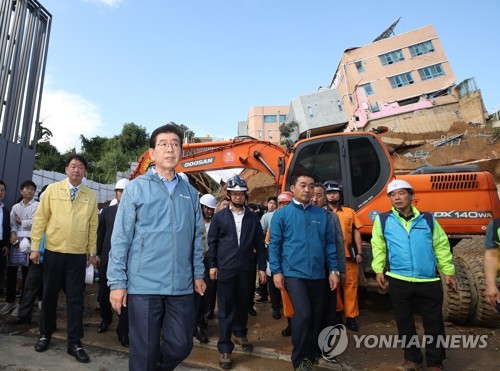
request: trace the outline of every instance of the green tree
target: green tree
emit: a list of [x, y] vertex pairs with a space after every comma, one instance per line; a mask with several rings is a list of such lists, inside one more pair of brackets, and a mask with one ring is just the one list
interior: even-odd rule
[[88, 139], [83, 135], [80, 135], [81, 146], [82, 154], [84, 154], [86, 159], [89, 164], [99, 161], [103, 152], [106, 147], [109, 140], [108, 138], [98, 136]]
[[299, 124], [294, 120], [293, 120], [288, 123], [284, 123], [279, 126], [280, 137], [285, 139], [290, 138], [291, 134], [297, 129]]
[[35, 160], [35, 169], [39, 170], [43, 170], [60, 172], [64, 173], [65, 167], [65, 156], [60, 153], [55, 146], [54, 146], [48, 141], [43, 141], [38, 143], [36, 147]]
[[37, 134], [37, 142], [44, 141], [48, 141], [53, 137], [53, 133], [47, 128], [42, 125], [43, 123], [43, 121], [39, 123]]
[[128, 153], [136, 155], [142, 154], [145, 149], [149, 147], [149, 136], [145, 128], [136, 124], [132, 122], [133, 123], [124, 123], [121, 133], [117, 136], [119, 145], [124, 153]]

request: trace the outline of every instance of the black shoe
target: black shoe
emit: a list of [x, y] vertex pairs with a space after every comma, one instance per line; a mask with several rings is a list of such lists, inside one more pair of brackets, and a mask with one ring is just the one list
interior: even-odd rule
[[286, 328], [281, 331], [282, 336], [287, 337], [291, 336], [292, 334], [291, 326], [289, 324]]
[[272, 313], [272, 317], [277, 320], [281, 319], [281, 314], [279, 310], [273, 310]]
[[208, 343], [209, 341], [205, 328], [201, 325], [196, 325], [194, 335], [199, 342], [202, 343]]
[[248, 312], [251, 316], [257, 316], [257, 312], [256, 311], [253, 307], [249, 309]]
[[38, 352], [42, 352], [46, 351], [50, 342], [50, 338], [44, 335], [41, 335], [35, 345], [35, 350]]
[[102, 321], [98, 327], [97, 329], [97, 333], [103, 333], [107, 331], [109, 326], [109, 323], [107, 323], [103, 321]]
[[7, 324], [10, 325], [16, 325], [31, 324], [31, 320], [27, 318], [23, 317], [16, 317], [6, 321]]
[[255, 300], [256, 305], [257, 304], [268, 303], [268, 298], [267, 296], [264, 296], [260, 297], [261, 298]]
[[80, 345], [75, 344], [68, 347], [67, 352], [70, 355], [74, 356], [77, 361], [83, 363], [87, 363], [90, 361], [89, 357], [85, 351]]
[[207, 313], [206, 316], [207, 319], [213, 319], [214, 317], [214, 313], [215, 312], [211, 311]]
[[346, 327], [352, 331], [359, 331], [359, 328], [356, 322], [355, 318], [346, 318]]
[[342, 325], [344, 324], [343, 317], [343, 311], [337, 311], [336, 314], [335, 318], [336, 324], [337, 326], [338, 324]]
[[118, 339], [122, 346], [127, 347], [129, 347], [129, 337], [126, 335], [122, 335], [124, 336], [118, 336]]
[[219, 367], [222, 369], [231, 369], [232, 365], [231, 357], [231, 353], [221, 353], [219, 361]]

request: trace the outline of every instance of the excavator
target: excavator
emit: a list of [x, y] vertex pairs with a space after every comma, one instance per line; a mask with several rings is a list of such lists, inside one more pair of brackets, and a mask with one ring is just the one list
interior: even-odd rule
[[[363, 239], [363, 267], [360, 271], [359, 287], [382, 292], [376, 281], [371, 266], [372, 257], [370, 244], [371, 232], [376, 215], [391, 209], [390, 199], [385, 195], [388, 182], [396, 178], [391, 157], [380, 135], [385, 128], [379, 128], [371, 132], [356, 132], [319, 135], [282, 146], [246, 136], [238, 137], [231, 140], [183, 144], [183, 155], [176, 168], [177, 172], [192, 173], [234, 168], [254, 169], [271, 175], [280, 191], [288, 190], [293, 173], [306, 171], [314, 176], [317, 181], [335, 180], [343, 184], [343, 204], [354, 209], [364, 226], [360, 229]], [[482, 170], [475, 165], [437, 166], [422, 167], [411, 173], [396, 177], [408, 181], [415, 190], [414, 204], [419, 210], [432, 213], [448, 235], [452, 248], [463, 239], [475, 235], [484, 235], [489, 221], [494, 218], [500, 218], [500, 202], [496, 185], [492, 174]], [[495, 309], [484, 300], [485, 278], [480, 257], [466, 255], [453, 257], [460, 289], [454, 292], [443, 286], [444, 298], [443, 313], [446, 320], [459, 324], [470, 323], [487, 326], [496, 325], [499, 319]], [[140, 158], [130, 177], [132, 179], [146, 172], [153, 163], [147, 150]]]

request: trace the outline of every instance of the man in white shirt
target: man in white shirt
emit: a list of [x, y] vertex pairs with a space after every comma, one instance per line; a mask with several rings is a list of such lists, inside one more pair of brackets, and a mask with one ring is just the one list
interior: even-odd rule
[[[10, 225], [11, 229], [10, 236], [10, 241], [11, 245], [22, 242], [26, 238], [30, 243], [30, 235], [35, 213], [39, 203], [33, 199], [36, 188], [36, 184], [32, 180], [27, 180], [22, 183], [20, 187], [20, 191], [22, 196], [22, 200], [13, 206], [10, 215]], [[16, 290], [18, 266], [7, 266], [6, 296], [6, 303], [0, 311], [0, 314], [5, 314], [12, 312], [13, 316], [17, 316], [18, 305], [16, 302]], [[23, 285], [28, 272], [28, 266], [22, 266]]]

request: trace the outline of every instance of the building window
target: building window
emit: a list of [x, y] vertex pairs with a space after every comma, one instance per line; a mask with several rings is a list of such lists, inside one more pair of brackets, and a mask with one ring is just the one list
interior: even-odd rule
[[367, 96], [370, 95], [374, 94], [374, 91], [371, 85], [371, 83], [367, 83], [360, 86], [363, 88], [364, 88], [365, 93]]
[[308, 109], [309, 116], [312, 117], [314, 116], [313, 113], [312, 107], [310, 106], [309, 105], [307, 109]]
[[414, 57], [428, 53], [433, 52], [434, 52], [434, 48], [432, 43], [430, 40], [428, 41], [410, 46], [409, 49], [412, 57]]
[[272, 137], [272, 130], [268, 130], [268, 138], [271, 139], [272, 139], [273, 135]]
[[266, 123], [270, 123], [277, 122], [277, 115], [264, 115], [264, 122]]
[[258, 130], [258, 138], [261, 139], [262, 139], [263, 135], [263, 131], [262, 130]]
[[371, 105], [371, 111], [372, 113], [377, 112], [381, 111], [380, 110], [380, 106], [379, 108], [378, 102], [377, 102]]
[[393, 89], [397, 88], [411, 84], [415, 83], [414, 82], [411, 72], [407, 72], [409, 73], [406, 73], [390, 77], [389, 78], [390, 83]]
[[433, 78], [444, 75], [444, 72], [441, 66], [441, 64], [438, 64], [419, 69], [418, 72], [422, 80], [425, 80]]
[[365, 69], [362, 61], [359, 61], [355, 62], [355, 64], [356, 68], [359, 73], [365, 72]]
[[404, 56], [402, 50], [400, 49], [398, 50], [384, 54], [379, 56], [380, 61], [383, 66], [395, 63], [404, 60]]
[[286, 115], [280, 115], [279, 121], [282, 122], [286, 122]]

